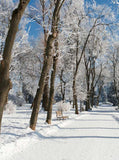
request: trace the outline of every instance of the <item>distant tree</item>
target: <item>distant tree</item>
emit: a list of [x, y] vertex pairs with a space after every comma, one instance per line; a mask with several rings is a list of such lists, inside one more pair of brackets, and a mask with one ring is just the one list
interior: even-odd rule
[[103, 79], [105, 78], [102, 76], [101, 76], [97, 85], [96, 99], [95, 102], [96, 100], [95, 105], [98, 106], [99, 105], [99, 101], [101, 98], [104, 99], [100, 96], [103, 96], [101, 94], [103, 89], [104, 81]]
[[[31, 99], [29, 102], [29, 96], [32, 97], [36, 96], [35, 95], [35, 92], [37, 88], [37, 85], [40, 72], [41, 74], [41, 70], [40, 68], [41, 62], [40, 58], [41, 54], [40, 53], [38, 54], [36, 49], [32, 50], [32, 47], [30, 47], [26, 45], [26, 47], [21, 45], [23, 47], [20, 53], [16, 56], [12, 58], [12, 61], [10, 69], [10, 76], [14, 85], [12, 91], [11, 90], [10, 94], [14, 94], [14, 95], [18, 96], [19, 93], [26, 101], [28, 103], [32, 103]], [[16, 76], [17, 75], [19, 76]]]
[[110, 71], [111, 69], [111, 73], [112, 79], [111, 77], [113, 84], [112, 82], [113, 86], [112, 84], [113, 87], [112, 87], [115, 92], [115, 96], [113, 95], [116, 99], [116, 103], [118, 106], [119, 109], [119, 47], [118, 43], [114, 42], [113, 47], [110, 48], [109, 62], [111, 62], [110, 66], [111, 65]]

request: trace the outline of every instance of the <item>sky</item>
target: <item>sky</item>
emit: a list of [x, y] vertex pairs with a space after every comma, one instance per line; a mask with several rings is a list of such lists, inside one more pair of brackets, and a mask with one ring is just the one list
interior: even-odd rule
[[[118, 9], [119, 11], [119, 3], [118, 5], [119, 0], [95, 0], [96, 3], [100, 5], [106, 5], [110, 6], [114, 11], [115, 9], [115, 13], [116, 11], [118, 15], [119, 12]], [[92, 2], [93, 4], [93, 0], [85, 0], [85, 2]], [[117, 4], [116, 4], [113, 2], [111, 1], [117, 1]]]
[[[29, 33], [30, 37], [37, 38], [38, 38], [42, 30], [42, 27], [38, 24], [35, 22], [31, 22], [33, 23], [29, 23], [27, 26], [27, 29], [31, 28], [30, 29]], [[115, 13], [117, 17], [118, 19], [119, 17], [119, 4], [117, 4], [112, 3], [112, 1], [117, 1], [117, 3], [119, 2], [119, 0], [95, 0], [96, 4], [99, 5], [97, 4], [102, 5], [106, 5], [110, 6]], [[35, 6], [34, 1], [34, 0], [30, 0], [29, 6]], [[86, 4], [86, 2], [88, 2], [92, 3], [95, 1], [93, 0], [84, 0]], [[39, 1], [37, 0], [35, 0], [35, 2]]]

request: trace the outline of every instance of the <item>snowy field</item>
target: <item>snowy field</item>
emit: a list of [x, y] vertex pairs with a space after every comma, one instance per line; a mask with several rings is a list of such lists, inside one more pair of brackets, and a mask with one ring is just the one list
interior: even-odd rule
[[100, 106], [92, 111], [88, 112], [83, 112], [76, 116], [73, 109], [64, 114], [69, 116], [69, 119], [65, 120], [57, 120], [55, 110], [56, 110], [54, 105], [52, 125], [48, 125], [45, 123], [46, 115], [47, 114], [40, 110], [36, 131], [32, 131], [29, 127], [29, 122], [31, 111], [30, 106], [26, 105], [25, 107], [20, 107], [16, 109], [16, 112], [11, 114], [5, 113], [4, 114], [2, 126], [2, 133], [0, 139], [0, 159], [3, 160], [39, 160], [37, 159], [44, 160], [87, 160], [118, 160], [119, 158], [119, 112], [115, 111], [115, 107]]

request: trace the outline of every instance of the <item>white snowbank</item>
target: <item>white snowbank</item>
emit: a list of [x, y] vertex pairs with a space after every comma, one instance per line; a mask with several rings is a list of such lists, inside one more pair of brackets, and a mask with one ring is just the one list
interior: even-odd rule
[[62, 101], [59, 102], [55, 104], [57, 106], [57, 110], [62, 111], [70, 111], [71, 107], [72, 107], [70, 103], [68, 101], [67, 103]]
[[17, 112], [16, 111], [16, 107], [17, 107], [13, 102], [9, 100], [5, 106], [5, 111], [3, 112], [10, 114]]

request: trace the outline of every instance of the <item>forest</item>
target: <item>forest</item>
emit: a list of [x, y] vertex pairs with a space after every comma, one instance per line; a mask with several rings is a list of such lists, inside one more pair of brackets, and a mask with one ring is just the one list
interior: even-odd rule
[[27, 123], [28, 128], [34, 131], [40, 124], [38, 117], [46, 115], [43, 121], [46, 125], [51, 125], [54, 117], [54, 111], [62, 115], [56, 115], [59, 120], [64, 119], [70, 119], [69, 115], [63, 116], [62, 114], [70, 108], [74, 115], [72, 116], [78, 116], [84, 112], [84, 114], [91, 111], [99, 106], [104, 104], [114, 106], [119, 110], [119, 14], [119, 2], [115, 0], [102, 4], [95, 0], [30, 0], [0, 0], [0, 129], [5, 126], [4, 116], [9, 109], [9, 115], [15, 108], [16, 116], [18, 111], [26, 106], [29, 110], [29, 117]]

